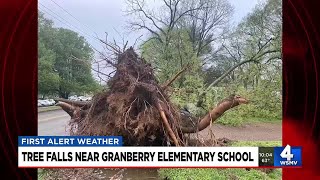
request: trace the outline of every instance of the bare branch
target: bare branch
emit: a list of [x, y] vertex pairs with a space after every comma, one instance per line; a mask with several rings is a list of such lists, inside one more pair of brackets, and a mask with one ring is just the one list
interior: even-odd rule
[[115, 52], [119, 54], [121, 53], [121, 51], [112, 45], [107, 42], [104, 41], [100, 39], [99, 38], [100, 42], [101, 42], [107, 46], [108, 47], [109, 47]]
[[187, 65], [182, 69], [170, 80], [165, 83], [164, 84], [162, 87], [164, 89], [165, 89], [173, 83], [180, 75], [190, 67], [189, 63], [188, 65]]
[[137, 39], [136, 37], [135, 43], [134, 41], [133, 47], [135, 47], [138, 41], [143, 35], [140, 35]]
[[101, 80], [105, 82], [107, 82], [104, 78], [100, 77], [100, 73], [101, 74], [110, 78], [111, 78], [110, 75], [104, 73], [100, 71], [99, 63], [97, 63], [98, 67], [98, 70], [94, 69], [91, 65], [91, 63], [87, 60], [80, 59], [74, 56], [71, 56], [72, 59], [85, 64], [89, 66], [90, 66], [91, 70], [92, 70], [98, 73], [99, 74], [97, 74], [100, 79]]
[[156, 23], [153, 17], [150, 16], [152, 15], [148, 15], [139, 2], [140, 1], [136, 1], [139, 8], [135, 10], [138, 11], [139, 11], [143, 13], [146, 18], [150, 20], [155, 27], [161, 32], [164, 34], [165, 34], [165, 33], [162, 28], [159, 27]]
[[155, 31], [144, 25], [143, 25], [136, 23], [131, 23], [132, 27], [136, 26], [140, 29], [146, 29], [147, 30], [154, 35], [158, 37], [156, 38], [162, 43], [163, 42], [160, 35]]

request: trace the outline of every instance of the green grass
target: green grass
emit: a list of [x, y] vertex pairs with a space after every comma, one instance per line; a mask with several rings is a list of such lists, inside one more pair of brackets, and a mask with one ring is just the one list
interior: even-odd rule
[[38, 180], [44, 180], [44, 178], [47, 174], [48, 173], [48, 169], [42, 169], [38, 168]]
[[271, 180], [276, 180], [281, 179], [282, 174], [280, 169], [276, 169], [272, 171], [273, 172], [267, 173], [263, 172], [257, 169], [253, 169], [247, 170], [243, 168], [239, 168], [217, 169], [197, 169], [185, 168], [183, 169], [161, 169], [159, 170], [159, 174], [161, 179], [165, 179], [166, 178], [172, 180], [189, 180], [187, 179], [194, 180], [230, 180], [228, 179], [237, 180], [235, 179], [244, 180], [256, 180], [260, 179]]
[[235, 147], [246, 146], [252, 146], [269, 147], [278, 146], [282, 146], [282, 142], [280, 141], [237, 141], [239, 142], [235, 142], [230, 146], [237, 146]]
[[[208, 168], [202, 169], [182, 168], [180, 169], [159, 169], [159, 175], [162, 179], [166, 178], [170, 180], [215, 180], [253, 180], [257, 179], [274, 180], [282, 179], [282, 174], [281, 169], [275, 169], [268, 173], [266, 173], [258, 169], [253, 169], [247, 170], [243, 168], [214, 169]], [[281, 146], [281, 141], [242, 141], [238, 142], [234, 142], [231, 146], [261, 146], [268, 147], [277, 146]]]
[[48, 107], [38, 107], [38, 114], [40, 112], [44, 112], [56, 110], [61, 109], [61, 107], [57, 106], [50, 106]]
[[248, 122], [252, 123], [256, 122], [260, 122], [275, 123], [281, 123], [282, 121], [282, 119], [274, 118], [275, 117], [266, 118], [252, 117], [253, 118], [248, 118]]
[[224, 125], [231, 126], [235, 126], [233, 127], [240, 126], [245, 124], [260, 123], [281, 123], [282, 121], [281, 119], [275, 118], [266, 118], [252, 117], [246, 118], [248, 117], [238, 117], [234, 115], [232, 118], [229, 114], [228, 116], [222, 117], [217, 120], [217, 123]]

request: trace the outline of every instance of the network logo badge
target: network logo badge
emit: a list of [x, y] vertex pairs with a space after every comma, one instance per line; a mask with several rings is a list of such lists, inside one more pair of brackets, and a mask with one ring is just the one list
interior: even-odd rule
[[274, 166], [279, 167], [297, 167], [302, 166], [302, 148], [300, 147], [292, 147], [289, 145], [285, 146], [287, 147], [275, 147], [274, 150]]

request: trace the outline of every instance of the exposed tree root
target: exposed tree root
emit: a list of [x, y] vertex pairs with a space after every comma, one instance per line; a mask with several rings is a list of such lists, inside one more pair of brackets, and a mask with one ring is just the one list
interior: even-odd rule
[[165, 126], [165, 128], [168, 132], [171, 138], [175, 145], [176, 146], [180, 146], [178, 141], [172, 129], [169, 124], [164, 111], [159, 103], [157, 103], [157, 107], [160, 113], [162, 119]]
[[[189, 67], [185, 67], [161, 87], [154, 75], [152, 67], [137, 55], [131, 47], [123, 53], [118, 55], [117, 62], [113, 64], [116, 68], [116, 73], [108, 82], [108, 89], [95, 95], [91, 102], [79, 102], [62, 99], [56, 99], [61, 102], [57, 104], [71, 116], [70, 127], [70, 135], [116, 135], [123, 136], [124, 141], [124, 145], [133, 146], [169, 146], [167, 145], [181, 146], [186, 145], [183, 133], [192, 133], [203, 130], [230, 108], [249, 102], [247, 100], [238, 96], [233, 96], [224, 100], [209, 112], [206, 116], [199, 120], [191, 115], [181, 115], [179, 110], [171, 103], [165, 91], [166, 88], [171, 85], [178, 76]], [[191, 127], [189, 121], [193, 121]]]

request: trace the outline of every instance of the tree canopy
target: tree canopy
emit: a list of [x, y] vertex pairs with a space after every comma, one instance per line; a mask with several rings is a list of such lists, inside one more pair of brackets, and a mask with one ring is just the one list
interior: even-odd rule
[[260, 3], [234, 28], [229, 26], [230, 17], [232, 16], [233, 8], [227, 1], [217, 0], [195, 0], [189, 1], [169, 0], [163, 0], [161, 9], [151, 9], [145, 1], [137, 0], [128, 0], [128, 14], [136, 16], [129, 26], [134, 30], [144, 29], [150, 33], [150, 38], [140, 46], [143, 57], [154, 65], [160, 81], [166, 81], [185, 66], [189, 66], [188, 71], [180, 76], [173, 85], [175, 89], [172, 97], [179, 105], [191, 104], [203, 109], [195, 113], [208, 109], [227, 94], [236, 93], [245, 94], [253, 100], [249, 108], [256, 109], [255, 113], [259, 116], [261, 107], [265, 108], [264, 116], [281, 118], [281, 98], [277, 94], [281, 93], [281, 67], [282, 63], [281, 59], [282, 5], [280, 0], [270, 0]]
[[52, 21], [45, 18], [43, 14], [40, 11], [39, 16], [38, 45], [39, 53], [39, 70], [38, 68], [39, 79], [38, 83], [39, 89], [39, 94], [44, 95], [53, 95], [57, 94], [61, 97], [67, 98], [72, 93], [87, 93], [95, 90], [98, 86], [97, 82], [94, 79], [91, 72], [91, 63], [94, 54], [93, 50], [83, 37], [78, 35], [78, 33], [68, 29], [54, 27]]

